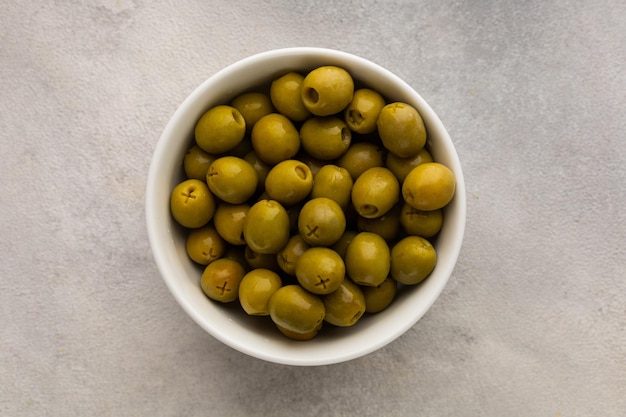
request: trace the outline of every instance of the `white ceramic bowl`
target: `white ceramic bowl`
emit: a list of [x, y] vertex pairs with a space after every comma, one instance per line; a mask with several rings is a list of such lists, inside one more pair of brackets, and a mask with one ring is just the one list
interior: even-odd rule
[[[263, 360], [282, 364], [306, 366], [333, 364], [361, 357], [390, 343], [414, 325], [426, 312], [439, 296], [454, 269], [463, 240], [466, 214], [466, 201], [464, 180], [459, 159], [451, 139], [437, 115], [417, 92], [391, 72], [365, 59], [343, 52], [319, 48], [299, 47], [268, 51], [246, 58], [227, 67], [213, 75], [188, 96], [174, 114], [162, 133], [153, 155], [147, 184], [146, 205], [147, 228], [154, 258], [165, 282], [177, 301], [193, 320], [215, 338], [238, 351]], [[423, 283], [400, 293], [392, 305], [383, 312], [363, 318], [352, 328], [326, 328], [314, 339], [303, 342], [289, 340], [278, 332], [268, 317], [251, 317], [245, 315], [238, 304], [225, 305], [210, 301], [203, 293], [199, 284], [200, 272], [185, 252], [184, 233], [171, 217], [169, 209], [170, 192], [177, 183], [183, 179], [182, 162], [184, 155], [193, 142], [194, 126], [202, 114], [212, 106], [228, 102], [238, 94], [250, 88], [270, 81], [288, 71], [296, 70], [303, 73], [320, 65], [336, 65], [347, 69], [355, 79], [380, 92], [389, 100], [408, 102], [418, 109], [424, 120], [428, 133], [428, 143], [434, 159], [448, 166], [456, 174], [456, 194], [445, 210], [445, 222], [435, 244], [438, 255], [438, 262], [433, 272]]]

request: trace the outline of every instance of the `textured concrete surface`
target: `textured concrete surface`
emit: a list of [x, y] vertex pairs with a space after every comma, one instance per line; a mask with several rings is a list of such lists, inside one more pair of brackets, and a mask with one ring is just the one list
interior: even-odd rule
[[[626, 192], [626, 5], [620, 1], [332, 1], [160, 2], [117, 0], [4, 2], [0, 12], [0, 355], [0, 416], [295, 416], [620, 416], [626, 411]], [[243, 355], [213, 339], [188, 318], [169, 293], [155, 267], [147, 241], [143, 207], [146, 178], [152, 152], [164, 125], [186, 95], [217, 70], [252, 53], [288, 46], [333, 47], [371, 59], [403, 77], [431, 104], [448, 128], [463, 162], [468, 194], [468, 218], [465, 244], [454, 274], [438, 302], [405, 336], [371, 355], [340, 365], [305, 369], [270, 364]]]

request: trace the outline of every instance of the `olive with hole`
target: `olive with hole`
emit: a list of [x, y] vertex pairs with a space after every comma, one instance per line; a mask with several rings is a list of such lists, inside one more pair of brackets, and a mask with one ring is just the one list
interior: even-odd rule
[[263, 254], [276, 254], [286, 245], [290, 236], [289, 226], [290, 228], [289, 217], [284, 207], [278, 202], [274, 200], [261, 200], [252, 205], [246, 217], [243, 228], [243, 234], [247, 245], [255, 252]]
[[345, 231], [346, 225], [346, 219], [343, 211], [339, 205], [334, 201], [330, 199], [321, 197], [312, 199], [308, 201], [303, 205], [298, 218], [298, 229], [300, 234], [307, 243], [312, 246], [331, 246], [339, 240]]
[[391, 261], [389, 247], [385, 240], [377, 234], [368, 232], [359, 232], [351, 241], [347, 247], [345, 258], [345, 263], [347, 275], [358, 285], [376, 286], [383, 282], [389, 274]]
[[240, 112], [246, 123], [246, 130], [250, 132], [255, 123], [262, 117], [275, 111], [270, 98], [268, 95], [260, 92], [247, 92], [238, 96], [231, 102], [231, 106], [235, 108]]
[[253, 127], [251, 133], [251, 141], [253, 149], [261, 160], [271, 165], [293, 157], [298, 153], [301, 145], [299, 133], [292, 121], [282, 114], [276, 113], [271, 113], [259, 119]]
[[194, 132], [197, 145], [202, 149], [211, 154], [219, 154], [227, 152], [234, 148], [243, 140], [246, 130], [246, 125], [245, 120], [241, 114], [236, 108], [226, 105], [219, 105], [211, 108], [203, 114], [196, 124]]
[[300, 135], [302, 148], [310, 155], [315, 158], [325, 161], [333, 160], [340, 157], [349, 148], [352, 138], [352, 132], [346, 123], [341, 118], [330, 116], [325, 117], [314, 117], [307, 120], [303, 123], [300, 129]]
[[325, 321], [333, 325], [341, 327], [347, 327], [355, 325], [366, 311], [366, 304], [363, 292], [359, 286], [349, 280], [344, 280], [335, 291], [322, 297], [326, 313], [325, 316]]
[[355, 181], [351, 193], [351, 199], [354, 207], [359, 215], [366, 218], [375, 218], [380, 217], [392, 209], [399, 200], [400, 196], [400, 186], [398, 181], [394, 174], [388, 169], [383, 167], [373, 167], [362, 173]]
[[244, 275], [240, 283], [238, 291], [238, 299], [243, 309], [248, 315], [269, 316], [269, 301], [273, 294], [282, 286], [282, 282], [280, 276], [275, 272], [268, 269], [259, 268], [250, 271]]
[[416, 209], [427, 211], [439, 209], [445, 207], [453, 198], [455, 191], [456, 185], [454, 173], [447, 167], [441, 163], [433, 162], [421, 164], [414, 168], [406, 177], [402, 185], [402, 195], [407, 204]]
[[371, 313], [377, 313], [386, 309], [393, 301], [397, 292], [397, 282], [390, 276], [377, 286], [365, 286], [361, 287], [365, 300], [366, 312]]
[[361, 88], [354, 92], [352, 100], [346, 109], [344, 115], [345, 120], [349, 128], [355, 132], [361, 134], [368, 134], [377, 130], [377, 120], [381, 110], [385, 105], [385, 100], [381, 94], [371, 89], [365, 88]]
[[282, 271], [291, 276], [296, 276], [295, 267], [298, 259], [304, 252], [310, 248], [310, 245], [298, 234], [291, 236], [287, 244], [277, 255], [277, 261], [278, 265]]
[[355, 180], [366, 170], [373, 167], [384, 167], [384, 156], [385, 152], [383, 148], [374, 143], [368, 142], [358, 142], [351, 145], [349, 149], [336, 161], [336, 166], [337, 165], [345, 169], [350, 173], [353, 180]]
[[201, 287], [203, 291], [210, 299], [225, 303], [232, 302], [238, 299], [238, 292], [240, 283], [245, 273], [244, 267], [238, 262], [234, 260], [226, 258], [220, 258], [207, 265], [201, 276]]
[[226, 250], [226, 244], [215, 228], [211, 223], [200, 228], [190, 230], [186, 240], [186, 250], [189, 257], [195, 262], [201, 265], [206, 265], [222, 257]]
[[203, 150], [196, 145], [194, 145], [186, 152], [183, 162], [183, 166], [185, 174], [189, 179], [196, 179], [204, 181], [206, 180], [206, 174], [210, 165], [218, 157]]
[[312, 247], [305, 251], [296, 261], [295, 270], [296, 277], [301, 286], [310, 292], [319, 295], [328, 294], [336, 290], [344, 279], [345, 275], [345, 265], [343, 259], [334, 250], [324, 247]]
[[305, 163], [294, 159], [290, 159], [278, 163], [270, 169], [265, 181], [265, 191], [270, 198], [275, 200], [286, 206], [291, 206], [300, 202], [308, 196], [313, 186], [313, 175], [310, 169]]
[[335, 66], [330, 65], [316, 68], [309, 72], [305, 77], [302, 83], [301, 97], [306, 108], [313, 114], [319, 116], [329, 116], [343, 111], [351, 101], [354, 91], [354, 82], [351, 75], [345, 69]]
[[392, 277], [398, 282], [405, 285], [414, 285], [419, 283], [425, 279], [433, 270], [436, 264], [437, 257], [436, 250], [428, 240], [419, 236], [408, 236], [401, 240], [392, 247], [391, 252], [391, 267], [390, 272]]
[[310, 293], [299, 285], [294, 284], [292, 285], [286, 285], [278, 289], [271, 297], [269, 303], [269, 312], [272, 320], [280, 331], [288, 337], [297, 340], [308, 340], [313, 338], [322, 327], [325, 314], [325, 309], [324, 304], [320, 297]]
[[225, 156], [217, 159], [210, 165], [206, 179], [209, 188], [214, 195], [225, 202], [232, 204], [240, 204], [245, 202], [253, 196], [257, 188], [258, 180], [257, 174], [253, 167], [248, 162], [241, 158], [233, 156]]
[[170, 210], [175, 220], [181, 225], [188, 228], [196, 228], [201, 227], [208, 223], [213, 217], [216, 207], [215, 199], [205, 182], [195, 179], [187, 179], [175, 186], [170, 195]]
[[406, 103], [400, 102], [386, 104], [381, 111], [377, 120], [377, 127], [380, 138], [385, 148], [390, 152], [402, 158], [410, 157], [418, 153], [425, 145], [427, 136], [425, 127], [420, 114], [414, 107]]
[[243, 237], [243, 225], [250, 207], [248, 204], [236, 204], [220, 203], [218, 206], [214, 215], [214, 221], [213, 221], [215, 228], [221, 237], [227, 242], [234, 245], [244, 245], [245, 241]]
[[385, 166], [392, 171], [402, 185], [404, 180], [410, 171], [417, 166], [423, 163], [429, 162], [433, 162], [432, 156], [427, 149], [423, 148], [414, 156], [406, 158], [400, 158], [391, 153], [387, 153], [386, 157]]
[[382, 216], [375, 218], [367, 218], [360, 216], [357, 217], [357, 229], [361, 232], [369, 232], [377, 234], [388, 242], [398, 239], [403, 230], [401, 226], [400, 218], [401, 214], [401, 205], [397, 203], [394, 207]]
[[311, 114], [304, 105], [301, 93], [304, 76], [296, 72], [290, 72], [272, 81], [270, 88], [270, 97], [273, 104], [278, 112], [286, 116], [293, 121], [300, 122], [308, 118]]
[[316, 198], [323, 197], [328, 198], [336, 202], [345, 211], [351, 202], [351, 193], [353, 185], [353, 181], [351, 175], [347, 170], [336, 165], [329, 164], [321, 167], [315, 175], [311, 192], [311, 198]]

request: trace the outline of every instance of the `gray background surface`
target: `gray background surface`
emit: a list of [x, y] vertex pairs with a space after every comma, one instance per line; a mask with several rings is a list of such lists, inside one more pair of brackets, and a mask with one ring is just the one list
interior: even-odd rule
[[[626, 215], [626, 69], [626, 3], [619, 1], [334, 1], [158, 2], [123, 0], [66, 1], [4, 1], [0, 17], [0, 416], [296, 416], [623, 416], [626, 411]], [[188, 318], [169, 293], [157, 270], [148, 245], [144, 213], [145, 186], [151, 155], [162, 129], [179, 104], [200, 83], [221, 68], [253, 53], [288, 46], [323, 46], [347, 51], [379, 63], [408, 81], [432, 106], [449, 130], [463, 163], [468, 195], [466, 239], [455, 271], [438, 302], [407, 334], [377, 352], [344, 364], [313, 368], [281, 366], [247, 357], [213, 339]]]

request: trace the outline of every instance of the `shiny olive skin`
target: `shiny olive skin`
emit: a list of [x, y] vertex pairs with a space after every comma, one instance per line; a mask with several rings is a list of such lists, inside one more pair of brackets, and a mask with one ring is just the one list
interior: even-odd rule
[[368, 232], [359, 232], [352, 240], [348, 246], [346, 251], [345, 260], [347, 275], [358, 285], [376, 286], [383, 282], [385, 278], [389, 275], [390, 267], [390, 252], [389, 247], [384, 239], [376, 234]]
[[309, 200], [303, 205], [298, 218], [298, 230], [303, 239], [311, 246], [328, 246], [332, 245], [338, 241], [344, 233], [346, 225], [346, 219], [343, 211], [337, 203], [330, 199], [321, 197]]
[[207, 173], [207, 183], [211, 191], [215, 196], [224, 201], [231, 204], [240, 204], [245, 202], [252, 197], [256, 190], [258, 182], [258, 177], [256, 172], [252, 166], [248, 162], [241, 158], [233, 156], [225, 156], [217, 159], [211, 164]]
[[221, 302], [226, 303], [232, 302], [238, 300], [238, 293], [240, 282], [245, 274], [245, 270], [241, 264], [234, 260], [226, 258], [222, 258], [214, 261], [207, 265], [201, 276], [201, 287], [203, 291], [210, 299]]
[[275, 200], [286, 206], [290, 206], [298, 203], [305, 199], [311, 191], [313, 184], [313, 175], [310, 169], [305, 163], [294, 159], [290, 159], [278, 163], [270, 169], [265, 182], [265, 191], [271, 199]]
[[341, 327], [348, 327], [354, 325], [363, 315], [366, 310], [366, 304], [363, 292], [360, 287], [349, 280], [344, 280], [335, 291], [322, 297], [326, 312], [325, 317], [325, 321], [333, 325]]
[[274, 271], [278, 271], [278, 265], [277, 260], [275, 254], [269, 254], [259, 253], [252, 250], [249, 246], [245, 246], [244, 255], [247, 266], [251, 269], [268, 269]]
[[391, 153], [387, 153], [386, 158], [386, 167], [392, 171], [400, 183], [402, 184], [404, 180], [410, 171], [417, 166], [423, 163], [429, 162], [433, 162], [432, 156], [427, 149], [423, 148], [415, 155], [407, 158], [400, 158]]
[[276, 254], [286, 245], [290, 237], [289, 222], [289, 217], [285, 209], [281, 204], [274, 200], [262, 200], [255, 203], [248, 212], [243, 228], [243, 232], [246, 243], [253, 251], [263, 254]]
[[291, 338], [298, 340], [308, 340], [314, 337], [322, 327], [325, 314], [325, 309], [324, 304], [319, 296], [310, 293], [300, 286], [301, 285], [286, 285], [278, 289], [271, 297], [269, 303], [269, 311], [271, 319], [282, 333]]
[[377, 128], [377, 120], [381, 110], [385, 105], [385, 100], [382, 95], [375, 91], [367, 88], [362, 88], [354, 91], [352, 100], [346, 109], [344, 115], [345, 121], [350, 129], [360, 134], [368, 134], [374, 132]]
[[326, 197], [336, 202], [344, 210], [351, 204], [351, 193], [353, 185], [353, 181], [349, 172], [344, 168], [332, 164], [328, 164], [321, 167], [315, 175], [311, 192], [311, 198]]
[[388, 242], [395, 240], [400, 236], [402, 229], [400, 221], [401, 211], [401, 206], [397, 203], [394, 207], [382, 216], [375, 218], [367, 218], [360, 216], [357, 217], [357, 229], [362, 232], [371, 232], [379, 235]]
[[189, 179], [196, 179], [204, 181], [206, 180], [206, 174], [210, 165], [218, 157], [208, 153], [200, 148], [196, 145], [194, 145], [186, 152], [183, 162], [183, 166], [185, 174]]
[[298, 122], [303, 121], [308, 118], [311, 114], [304, 105], [301, 94], [302, 87], [302, 83], [304, 79], [304, 75], [294, 72], [290, 72], [272, 81], [270, 88], [270, 97], [273, 104], [277, 111], [292, 120]]
[[301, 286], [310, 292], [319, 295], [328, 294], [336, 290], [343, 281], [345, 276], [345, 265], [343, 259], [334, 250], [324, 247], [313, 247], [306, 250], [296, 261], [295, 270], [296, 277]]
[[435, 236], [441, 229], [443, 222], [443, 213], [441, 209], [426, 211], [418, 210], [405, 203], [402, 208], [400, 216], [400, 223], [408, 235], [415, 235], [427, 238]]
[[372, 167], [384, 167], [384, 149], [376, 144], [368, 142], [359, 142], [357, 143], [353, 143], [347, 151], [337, 160], [336, 165], [337, 165], [347, 170], [351, 175], [353, 180], [356, 180], [363, 172]]
[[319, 116], [329, 116], [343, 111], [347, 106], [351, 102], [354, 90], [354, 82], [351, 76], [345, 69], [332, 65], [330, 66], [322, 66], [314, 69], [306, 75], [302, 83], [301, 97], [306, 108], [313, 114]]
[[248, 212], [250, 208], [250, 204], [236, 204], [220, 203], [218, 206], [214, 215], [213, 223], [220, 236], [227, 242], [234, 245], [242, 245], [246, 243], [243, 237], [243, 226]]
[[401, 158], [405, 158], [410, 157], [418, 153], [424, 146], [426, 142], [426, 130], [420, 114], [414, 107], [406, 103], [398, 102], [386, 104], [381, 111], [377, 120], [377, 125], [378, 133], [385, 148], [390, 152]]
[[231, 106], [237, 109], [241, 114], [245, 121], [247, 131], [250, 132], [254, 124], [262, 117], [275, 111], [270, 98], [268, 95], [260, 92], [247, 92], [238, 96], [231, 102]]
[[391, 250], [391, 267], [390, 272], [392, 277], [398, 282], [405, 285], [414, 285], [419, 283], [425, 279], [432, 271], [436, 264], [437, 257], [436, 250], [428, 240], [422, 237], [416, 236], [408, 236], [394, 245]]
[[201, 265], [206, 265], [222, 257], [226, 250], [226, 244], [215, 228], [211, 223], [200, 228], [190, 230], [186, 240], [186, 250], [189, 257], [195, 262]]
[[188, 179], [175, 186], [171, 193], [170, 200], [170, 210], [174, 218], [180, 225], [190, 228], [196, 228], [201, 227], [208, 223], [212, 218], [216, 209], [216, 201], [205, 182], [195, 179]]
[[246, 123], [244, 118], [236, 108], [226, 105], [219, 105], [209, 109], [199, 120], [196, 125], [194, 131], [196, 144], [202, 149], [211, 154], [219, 154], [227, 152], [234, 148], [243, 140], [246, 130]]
[[304, 252], [310, 248], [310, 247], [299, 234], [291, 236], [287, 244], [277, 255], [277, 262], [281, 270], [291, 276], [296, 276], [295, 268], [297, 260]]
[[394, 299], [397, 293], [397, 282], [390, 276], [377, 286], [361, 287], [365, 300], [366, 312], [371, 313], [377, 313], [382, 311], [388, 307]]
[[240, 283], [238, 291], [238, 299], [243, 309], [248, 315], [269, 316], [269, 301], [273, 294], [282, 286], [282, 282], [280, 276], [276, 273], [268, 269], [259, 268], [250, 271], [243, 277]]
[[443, 164], [435, 162], [421, 164], [414, 168], [406, 177], [402, 185], [402, 195], [407, 204], [416, 209], [427, 211], [439, 209], [447, 205], [452, 199], [454, 195], [456, 186], [454, 173]]
[[398, 181], [394, 174], [388, 169], [384, 167], [372, 167], [361, 174], [355, 181], [351, 193], [351, 199], [354, 207], [359, 215], [366, 218], [375, 218], [380, 217], [389, 211], [399, 201], [400, 195], [400, 186]]
[[302, 148], [310, 155], [315, 158], [325, 161], [329, 161], [340, 157], [349, 148], [352, 138], [352, 134], [347, 124], [341, 119], [333, 116], [321, 117], [317, 116], [306, 120], [302, 125], [300, 129], [300, 135]]
[[260, 159], [268, 164], [273, 165], [286, 159], [290, 159], [298, 153], [301, 145], [299, 133], [292, 121], [282, 114], [276, 113], [271, 113], [259, 119], [253, 127], [251, 133], [251, 141], [253, 148]]

